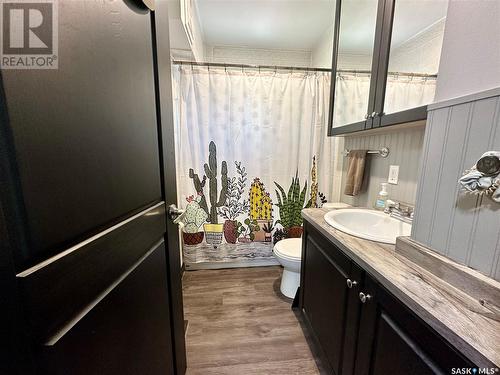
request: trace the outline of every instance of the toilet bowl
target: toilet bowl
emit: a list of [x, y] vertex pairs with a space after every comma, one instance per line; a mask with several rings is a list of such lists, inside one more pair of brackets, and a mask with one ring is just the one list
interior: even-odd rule
[[273, 250], [275, 256], [284, 268], [280, 289], [281, 293], [287, 297], [294, 298], [300, 283], [300, 274], [301, 260], [302, 242], [301, 238], [291, 238], [282, 240], [276, 243]]

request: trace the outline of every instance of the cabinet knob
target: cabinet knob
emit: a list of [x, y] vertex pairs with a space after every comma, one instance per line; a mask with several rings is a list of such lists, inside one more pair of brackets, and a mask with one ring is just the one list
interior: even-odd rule
[[370, 114], [367, 113], [365, 116], [365, 120], [366, 119], [370, 118]]
[[366, 303], [367, 301], [371, 300], [372, 296], [370, 294], [366, 294], [362, 292], [359, 293], [359, 298], [362, 303]]
[[358, 284], [357, 281], [349, 279], [347, 279], [346, 282], [348, 288], [350, 288], [354, 287]]
[[371, 117], [372, 119], [376, 117], [376, 115], [377, 117], [379, 113], [377, 112], [372, 112]]

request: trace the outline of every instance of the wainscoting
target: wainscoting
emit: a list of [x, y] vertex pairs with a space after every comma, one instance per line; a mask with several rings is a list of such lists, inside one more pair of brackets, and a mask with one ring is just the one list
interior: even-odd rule
[[390, 153], [386, 159], [375, 155], [367, 155], [364, 186], [362, 193], [354, 197], [348, 196], [343, 193], [348, 162], [347, 157], [340, 155], [344, 160], [342, 174], [342, 182], [341, 201], [355, 206], [372, 207], [375, 199], [380, 189], [380, 183], [388, 180], [389, 165], [399, 165], [399, 178], [398, 185], [389, 185], [388, 189], [390, 198], [399, 201], [411, 204], [415, 204], [419, 163], [422, 151], [425, 126], [421, 125], [395, 130], [390, 129], [377, 133], [345, 137], [345, 148], [350, 150], [361, 149], [369, 149], [373, 150], [388, 146]]
[[465, 194], [459, 190], [458, 180], [466, 169], [470, 168], [485, 151], [492, 150], [500, 150], [500, 88], [436, 104], [429, 107], [429, 117], [425, 136], [423, 158], [417, 195], [417, 203], [412, 238], [442, 254], [456, 261], [474, 268], [495, 279], [500, 281], [500, 205], [488, 198]]

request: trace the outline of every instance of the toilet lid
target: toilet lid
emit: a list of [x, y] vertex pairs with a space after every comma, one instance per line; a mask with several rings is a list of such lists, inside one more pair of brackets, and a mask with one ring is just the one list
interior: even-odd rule
[[276, 244], [274, 247], [274, 251], [285, 257], [297, 259], [301, 259], [302, 243], [301, 238], [291, 238], [289, 239], [285, 239], [278, 242]]

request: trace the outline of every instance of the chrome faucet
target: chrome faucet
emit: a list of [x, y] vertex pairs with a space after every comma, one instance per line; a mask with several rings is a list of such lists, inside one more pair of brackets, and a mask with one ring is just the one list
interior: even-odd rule
[[414, 207], [407, 205], [403, 204], [403, 203], [390, 200], [386, 200], [386, 207], [384, 210], [384, 212], [397, 219], [406, 223], [411, 224], [413, 220], [414, 212]]

